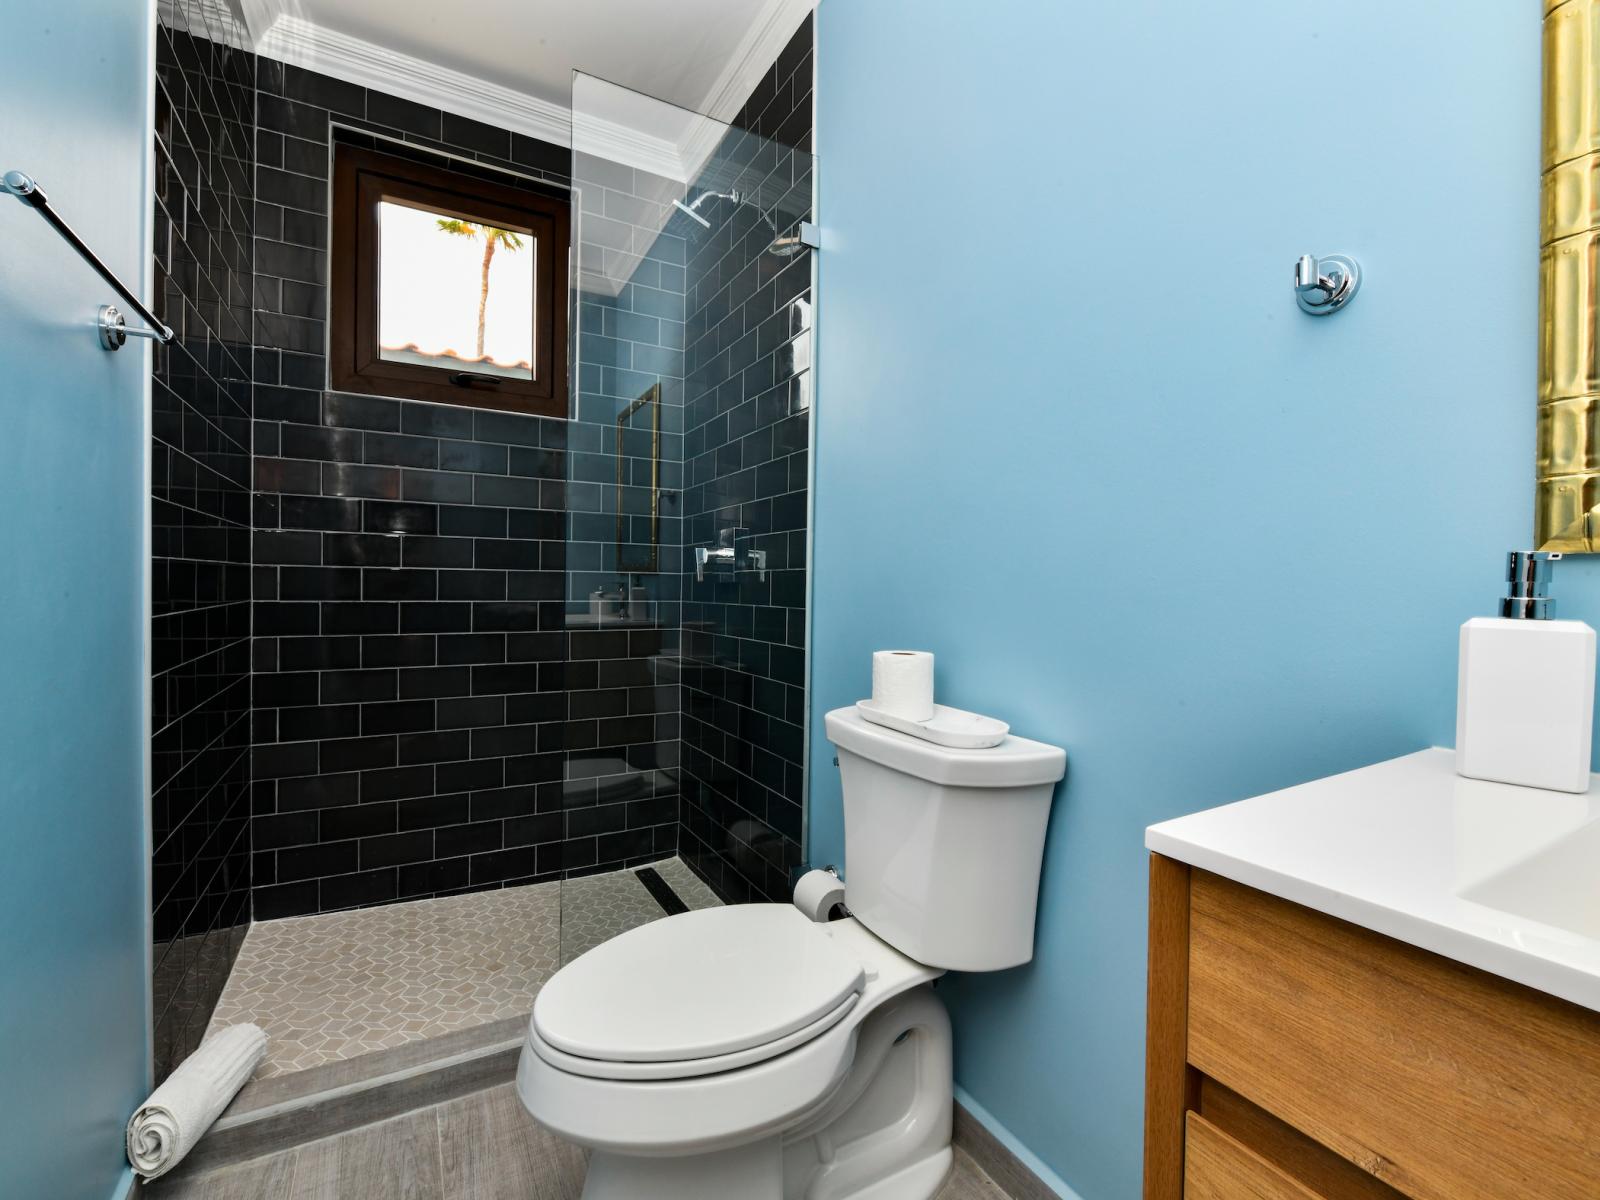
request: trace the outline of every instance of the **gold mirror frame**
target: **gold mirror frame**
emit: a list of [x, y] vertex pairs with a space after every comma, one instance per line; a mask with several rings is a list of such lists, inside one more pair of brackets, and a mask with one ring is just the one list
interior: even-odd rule
[[1580, 553], [1600, 552], [1600, 292], [1600, 58], [1600, 0], [1544, 0], [1540, 241], [1541, 249], [1538, 379], [1538, 413], [1535, 545], [1540, 550]]

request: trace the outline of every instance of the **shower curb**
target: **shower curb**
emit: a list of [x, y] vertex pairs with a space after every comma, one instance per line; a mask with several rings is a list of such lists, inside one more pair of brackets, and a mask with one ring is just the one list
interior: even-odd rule
[[[174, 1181], [275, 1154], [513, 1081], [528, 1018], [516, 1017], [439, 1038], [251, 1083], [235, 1100], [171, 1177]], [[954, 1104], [953, 1142], [1013, 1200], [1058, 1200], [1057, 1194], [958, 1101]], [[137, 1178], [128, 1200], [146, 1195]]]
[[268, 1155], [503, 1084], [514, 1078], [528, 1018], [514, 1017], [443, 1037], [252, 1083], [240, 1094], [197, 1145], [180, 1169], [183, 1174], [204, 1172]]

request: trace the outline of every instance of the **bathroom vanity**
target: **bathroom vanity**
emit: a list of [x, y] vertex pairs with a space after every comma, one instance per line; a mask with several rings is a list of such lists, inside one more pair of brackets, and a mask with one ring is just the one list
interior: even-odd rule
[[1145, 1200], [1593, 1200], [1600, 1195], [1600, 784], [1585, 794], [1564, 794], [1458, 778], [1448, 750], [1431, 750], [1152, 827], [1145, 1171]]

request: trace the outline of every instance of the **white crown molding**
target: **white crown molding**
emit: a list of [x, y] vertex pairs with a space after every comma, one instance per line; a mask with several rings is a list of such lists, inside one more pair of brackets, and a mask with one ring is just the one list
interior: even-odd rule
[[583, 152], [681, 182], [687, 180], [676, 142], [651, 136], [628, 126], [589, 114], [572, 114], [571, 127]]
[[[342, 33], [293, 16], [279, 15], [256, 47], [258, 54], [562, 146], [572, 145], [572, 113], [568, 107]], [[618, 124], [591, 117], [581, 121], [585, 150], [673, 179], [683, 179], [683, 162], [674, 143]]]
[[763, 7], [702, 101], [700, 111], [725, 123], [731, 121], [807, 15], [816, 7], [816, 0], [765, 0]]
[[[763, 7], [702, 101], [700, 111], [725, 124], [734, 118], [807, 15], [815, 9], [817, 0], [765, 0]], [[682, 178], [694, 179], [720, 142], [720, 134], [702, 125], [694, 126], [677, 150], [683, 164]]]
[[[563, 146], [571, 146], [573, 118], [568, 107], [330, 29], [284, 11], [284, 0], [205, 0], [232, 8], [263, 56]], [[816, 0], [766, 0], [699, 108], [722, 123], [734, 117], [808, 13], [814, 10]], [[720, 141], [720, 132], [705, 122], [693, 122], [680, 144], [596, 118], [580, 118], [584, 149], [680, 182], [692, 179]]]
[[250, 39], [252, 49], [256, 48], [274, 23], [283, 14], [280, 0], [232, 0], [239, 19]]
[[280, 14], [255, 47], [260, 55], [560, 145], [570, 145], [571, 121], [567, 107], [329, 29], [298, 17]]

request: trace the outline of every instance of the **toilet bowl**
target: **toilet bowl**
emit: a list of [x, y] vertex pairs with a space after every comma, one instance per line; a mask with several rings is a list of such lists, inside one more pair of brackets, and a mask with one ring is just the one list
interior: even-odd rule
[[[528, 1110], [553, 1132], [592, 1149], [584, 1200], [710, 1197], [854, 1196], [860, 1192], [832, 1189], [789, 1192], [783, 1189], [785, 1142], [802, 1143], [825, 1109], [840, 1113], [872, 1089], [868, 1058], [880, 1067], [892, 1050], [921, 1061], [884, 1081], [873, 1097], [879, 1106], [897, 1110], [897, 1154], [875, 1145], [876, 1157], [903, 1166], [947, 1151], [950, 1110], [948, 1018], [927, 984], [943, 973], [903, 957], [853, 920], [814, 924], [791, 905], [755, 904], [687, 912], [625, 933], [583, 956], [547, 984], [536, 1003], [516, 1082]], [[846, 1145], [812, 1151], [814, 1177], [842, 1177], [859, 1166]], [[906, 1088], [907, 1075], [943, 1086]], [[943, 1159], [929, 1169], [942, 1179]]]
[[993, 970], [1030, 957], [1040, 855], [1052, 788], [1065, 770], [1062, 751], [1017, 737], [988, 750], [947, 750], [862, 721], [849, 709], [826, 716], [844, 777], [850, 918], [816, 923], [789, 904], [749, 904], [684, 912], [629, 931], [583, 954], [551, 977], [536, 999], [517, 1073], [517, 1092], [528, 1111], [547, 1128], [591, 1150], [582, 1200], [929, 1200], [951, 1166], [951, 1037], [948, 1017], [932, 986], [946, 969]]

